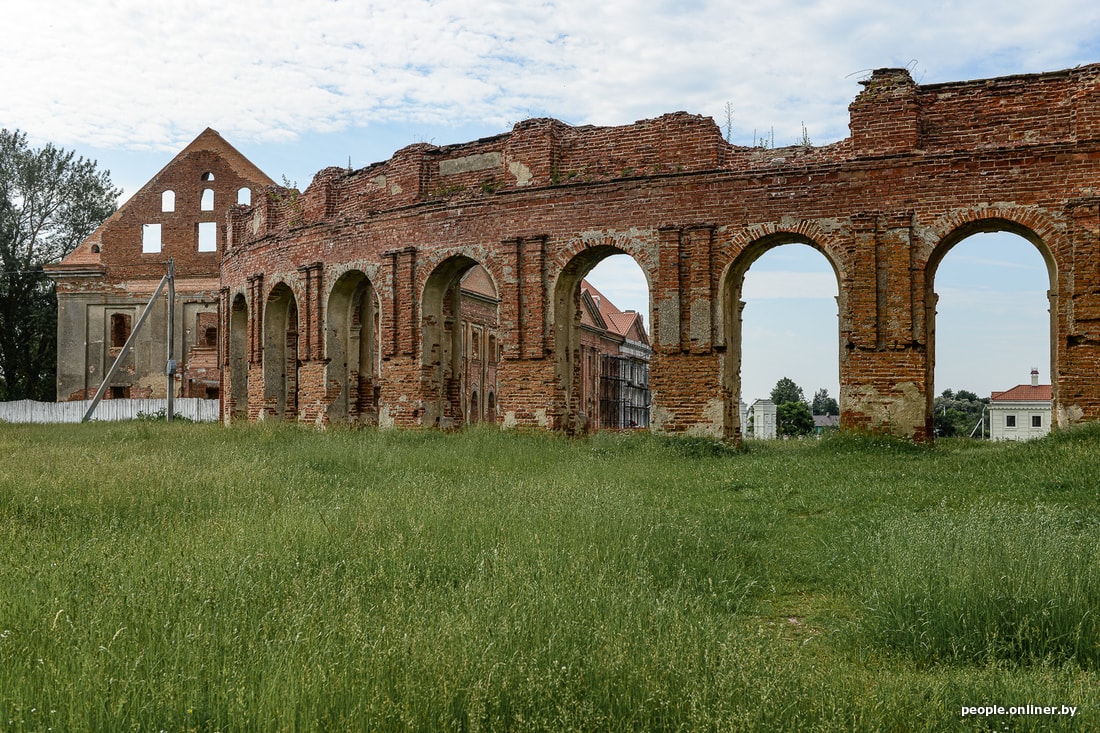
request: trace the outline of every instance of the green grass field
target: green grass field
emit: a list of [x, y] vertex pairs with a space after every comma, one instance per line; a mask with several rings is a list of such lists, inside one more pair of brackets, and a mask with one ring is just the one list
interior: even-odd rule
[[[0, 730], [107, 731], [438, 731], [1025, 731], [1100, 730], [1100, 428], [1067, 431], [1027, 445], [942, 442], [931, 448], [863, 436], [751, 445], [739, 452], [699, 439], [603, 434], [584, 440], [515, 432], [320, 431], [287, 427], [142, 423], [0, 427]], [[1076, 715], [962, 715], [963, 706], [1030, 706], [1076, 707]]]

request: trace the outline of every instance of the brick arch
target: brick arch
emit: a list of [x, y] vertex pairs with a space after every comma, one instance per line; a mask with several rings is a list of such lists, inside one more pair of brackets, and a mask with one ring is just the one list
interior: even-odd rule
[[326, 420], [361, 425], [376, 425], [378, 418], [378, 403], [380, 302], [372, 280], [362, 270], [348, 267], [335, 279], [325, 300], [324, 352], [325, 368], [325, 393], [323, 399]]
[[491, 270], [465, 250], [452, 250], [436, 254], [433, 267], [425, 267], [420, 302], [420, 357], [421, 371], [419, 419], [421, 425], [447, 428], [460, 427], [466, 422], [471, 396], [465, 372], [468, 358], [463, 309], [465, 296], [461, 292], [462, 278], [473, 268], [479, 265], [486, 270], [499, 300], [500, 288]]
[[615, 254], [625, 254], [631, 256], [646, 276], [650, 290], [656, 281], [656, 261], [651, 251], [655, 250], [659, 243], [656, 231], [625, 230], [627, 231], [615, 231], [583, 232], [567, 239], [555, 248], [548, 262], [549, 270], [548, 279], [553, 286], [564, 271], [569, 267], [585, 261], [586, 256], [595, 256], [591, 263], [591, 267], [606, 257]]
[[[823, 255], [833, 271], [837, 283], [839, 312], [844, 313], [846, 302], [842, 264], [835, 253], [843, 251], [839, 242], [815, 223], [804, 221], [792, 226], [782, 226], [775, 222], [755, 226], [738, 232], [728, 240], [728, 251], [733, 253], [720, 274], [720, 331], [723, 335], [724, 355], [721, 366], [724, 401], [723, 410], [723, 435], [729, 440], [739, 442], [743, 436], [740, 411], [741, 393], [741, 371], [743, 351], [741, 295], [745, 277], [751, 265], [770, 249], [789, 244], [808, 245]], [[840, 333], [838, 322], [838, 342]]]
[[935, 291], [935, 276], [946, 255], [957, 245], [974, 234], [1002, 232], [1017, 235], [1032, 244], [1046, 265], [1049, 309], [1049, 371], [1052, 389], [1052, 414], [1056, 420], [1059, 413], [1059, 375], [1065, 329], [1059, 311], [1059, 265], [1057, 253], [1064, 250], [1062, 231], [1048, 215], [1029, 207], [985, 207], [952, 212], [938, 220], [930, 227], [925, 239], [928, 254], [923, 274], [926, 340], [928, 350], [927, 367], [927, 411], [931, 414], [935, 397], [934, 377], [937, 353], [936, 342], [936, 324], [938, 296]]
[[226, 301], [228, 305], [227, 321], [229, 326], [227, 330], [228, 338], [227, 366], [225, 380], [228, 384], [223, 384], [221, 392], [227, 397], [226, 414], [229, 420], [247, 418], [249, 406], [248, 391], [249, 339], [249, 317], [250, 307], [246, 293], [239, 288], [228, 294]]
[[834, 233], [826, 230], [815, 221], [802, 220], [792, 225], [779, 222], [768, 222], [737, 230], [722, 242], [719, 249], [722, 254], [720, 281], [724, 291], [733, 272], [740, 271], [741, 278], [755, 260], [774, 247], [795, 243], [808, 245], [820, 252], [828, 261], [840, 284], [846, 279], [847, 262], [844, 255], [846, 240]]
[[1033, 244], [1047, 264], [1050, 289], [1057, 290], [1059, 268], [1055, 253], [1063, 249], [1063, 234], [1052, 218], [1037, 209], [1029, 207], [985, 207], [953, 211], [934, 222], [923, 234], [926, 287], [930, 288], [936, 271], [944, 256], [958, 243], [977, 233], [1007, 232], [1020, 236]]
[[638, 237], [636, 232], [582, 234], [570, 240], [556, 252], [552, 260], [553, 274], [547, 278], [550, 301], [546, 339], [553, 344], [554, 389], [552, 425], [574, 435], [595, 430], [598, 426], [595, 420], [582, 409], [580, 383], [581, 370], [579, 333], [581, 313], [580, 299], [581, 281], [598, 263], [610, 256], [625, 254], [632, 257], [646, 278], [652, 317], [653, 285], [656, 279], [646, 245], [655, 245], [656, 241], [648, 243]]
[[262, 415], [264, 419], [285, 420], [296, 420], [298, 413], [298, 369], [300, 359], [298, 337], [301, 330], [300, 322], [299, 299], [290, 285], [284, 280], [279, 280], [267, 288], [262, 305], [263, 316], [262, 355], [263, 392]]

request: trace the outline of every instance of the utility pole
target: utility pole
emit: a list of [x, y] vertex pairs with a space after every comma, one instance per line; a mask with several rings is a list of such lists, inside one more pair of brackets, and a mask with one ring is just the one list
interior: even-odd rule
[[166, 418], [167, 422], [171, 422], [173, 418], [174, 406], [174, 387], [177, 364], [174, 358], [174, 331], [175, 309], [174, 272], [174, 258], [170, 258], [168, 262], [167, 283], [168, 303], [167, 316], [167, 352], [166, 371], [167, 387], [166, 391], [167, 399]]

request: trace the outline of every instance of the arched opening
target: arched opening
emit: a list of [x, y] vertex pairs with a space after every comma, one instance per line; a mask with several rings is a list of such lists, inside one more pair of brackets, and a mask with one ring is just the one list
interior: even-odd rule
[[252, 195], [251, 189], [247, 187], [240, 187], [237, 192], [237, 204], [246, 206], [251, 205]]
[[1047, 434], [1052, 426], [1056, 379], [1052, 337], [1056, 272], [1050, 251], [1035, 233], [1012, 222], [994, 220], [975, 223], [956, 232], [941, 242], [929, 260], [928, 326], [929, 344], [928, 408], [935, 436], [1022, 440]]
[[[774, 438], [783, 435], [806, 435], [838, 428], [840, 407], [839, 367], [840, 363], [838, 306], [839, 278], [830, 261], [814, 243], [803, 237], [781, 234], [762, 239], [745, 250], [730, 269], [726, 278], [725, 321], [726, 354], [724, 380], [730, 398], [725, 417], [727, 437]], [[773, 402], [773, 391], [783, 404]], [[784, 409], [782, 405], [793, 402], [795, 406]]]
[[480, 403], [478, 392], [475, 388], [470, 394], [468, 423], [475, 426], [480, 420], [480, 413], [478, 408]]
[[238, 294], [233, 300], [230, 317], [230, 352], [229, 356], [230, 376], [230, 418], [248, 418], [248, 309], [244, 295]]
[[555, 363], [556, 375], [563, 390], [557, 427], [571, 433], [580, 433], [603, 429], [648, 427], [650, 412], [649, 367], [652, 350], [648, 333], [649, 285], [645, 273], [630, 255], [612, 245], [590, 247], [572, 259], [563, 270], [555, 287], [554, 312]]
[[264, 413], [267, 418], [292, 420], [297, 418], [298, 349], [298, 310], [293, 292], [285, 283], [281, 283], [270, 291], [263, 320], [264, 328], [263, 371], [264, 375]]
[[378, 422], [378, 401], [379, 395], [377, 350], [377, 335], [379, 331], [379, 311], [373, 286], [365, 274], [358, 271], [352, 271], [340, 276], [329, 297], [327, 312], [326, 347], [327, 365], [326, 382], [331, 401], [327, 409], [330, 421], [375, 426]]
[[459, 427], [466, 422], [478, 422], [486, 418], [487, 412], [484, 396], [490, 387], [495, 391], [499, 358], [499, 353], [490, 348], [490, 340], [495, 344], [499, 339], [499, 300], [498, 291], [489, 273], [472, 258], [457, 255], [441, 263], [428, 278], [422, 301], [422, 326], [423, 404], [422, 425], [449, 428]]
[[173, 190], [166, 190], [162, 192], [162, 213], [170, 213], [175, 211], [175, 195]]

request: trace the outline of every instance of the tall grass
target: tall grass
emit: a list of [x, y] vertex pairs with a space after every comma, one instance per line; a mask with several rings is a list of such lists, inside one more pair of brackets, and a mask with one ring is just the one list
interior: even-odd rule
[[[939, 582], [985, 538], [1017, 528], [1023, 539], [980, 562], [973, 575], [1016, 573], [1021, 552], [1045, 574], [1075, 551], [1082, 559], [1037, 591], [1038, 602], [1018, 618], [1096, 603], [1088, 540], [1096, 516], [1097, 432], [1032, 445], [918, 448], [888, 441], [844, 438], [819, 443], [755, 445], [739, 453], [703, 440], [605, 434], [586, 440], [478, 429], [454, 434], [136, 423], [56, 427], [0, 426], [0, 730], [760, 730], [975, 730], [958, 706], [1017, 699], [1060, 701], [1084, 708], [1076, 720], [1014, 719], [1013, 730], [1075, 729], [1100, 722], [1100, 686], [1087, 628], [1069, 645], [1060, 620], [1030, 634], [1025, 653], [930, 654], [898, 634], [915, 618], [888, 604], [899, 572], [924, 572], [934, 604], [981, 604]], [[942, 567], [913, 567], [921, 554], [944, 555]], [[1027, 523], [1023, 509], [1037, 507], [1049, 520]], [[987, 509], [999, 511], [1000, 523], [986, 528]], [[952, 562], [939, 541], [961, 546]]]
[[1072, 662], [1090, 670], [1100, 667], [1100, 520], [1094, 512], [1083, 512], [1070, 506], [1022, 505], [988, 503], [957, 512], [940, 510], [907, 516], [886, 524], [871, 552], [877, 558], [866, 581], [864, 623], [869, 636], [877, 642], [906, 653], [922, 663], [953, 662], [1036, 664]]

